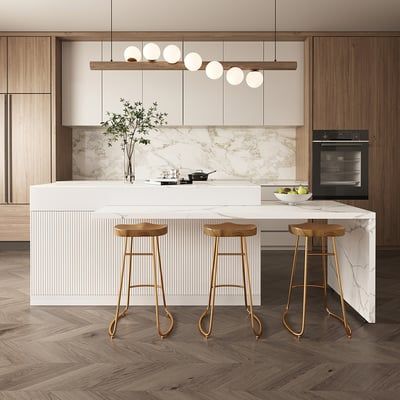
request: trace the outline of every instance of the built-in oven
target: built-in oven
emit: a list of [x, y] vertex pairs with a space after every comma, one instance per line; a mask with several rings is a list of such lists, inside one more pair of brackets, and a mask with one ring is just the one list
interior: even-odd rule
[[313, 159], [312, 164], [312, 190], [314, 199], [368, 199], [368, 130], [317, 130], [313, 131], [312, 152]]

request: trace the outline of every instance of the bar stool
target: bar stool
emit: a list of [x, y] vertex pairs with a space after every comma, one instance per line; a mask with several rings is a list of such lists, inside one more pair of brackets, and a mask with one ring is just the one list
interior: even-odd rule
[[[299, 338], [303, 335], [305, 327], [307, 298], [307, 288], [321, 288], [324, 292], [324, 306], [327, 313], [331, 316], [342, 322], [347, 336], [350, 338], [352, 334], [351, 329], [347, 322], [340, 271], [336, 248], [336, 237], [345, 236], [345, 230], [343, 226], [335, 224], [303, 223], [304, 224], [289, 225], [289, 231], [297, 237], [295, 247], [287, 303], [282, 319], [284, 325], [288, 330], [292, 334]], [[338, 284], [341, 305], [342, 317], [330, 311], [327, 304], [327, 269], [325, 256], [334, 256], [336, 276]], [[290, 326], [286, 319], [289, 310], [292, 288], [303, 288], [302, 322], [300, 331], [294, 331]], [[308, 256], [322, 256], [322, 260], [323, 280], [322, 284], [309, 284], [307, 280], [308, 268]], [[305, 237], [305, 248], [304, 271], [303, 284], [295, 285], [293, 284], [297, 255], [299, 241], [300, 237]], [[308, 249], [309, 238], [317, 237], [321, 238], [322, 248], [321, 252], [314, 252], [310, 253]], [[332, 242], [333, 252], [329, 253], [326, 246], [327, 238], [331, 238]]]
[[[252, 224], [245, 225], [232, 223], [231, 222], [219, 224], [208, 224], [203, 227], [204, 234], [214, 238], [214, 247], [208, 304], [206, 309], [200, 317], [198, 323], [198, 327], [201, 334], [207, 339], [211, 334], [213, 325], [216, 290], [219, 287], [238, 287], [244, 289], [244, 299], [247, 312], [250, 317], [251, 327], [257, 339], [262, 335], [263, 326], [259, 318], [253, 311], [253, 307], [251, 281], [249, 267], [247, 246], [246, 237], [257, 235], [257, 226]], [[243, 285], [227, 284], [217, 284], [218, 256], [241, 256], [242, 262]], [[229, 237], [239, 237], [240, 241], [241, 251], [237, 253], [219, 253], [219, 242], [220, 238], [227, 238]], [[208, 329], [206, 331], [203, 327], [203, 319], [210, 313]], [[258, 325], [256, 329], [255, 323]]]
[[[155, 296], [155, 308], [157, 332], [161, 338], [168, 336], [171, 332], [174, 326], [174, 320], [172, 314], [168, 311], [166, 303], [164, 286], [158, 237], [167, 234], [168, 229], [167, 225], [154, 224], [145, 222], [137, 224], [121, 224], [114, 227], [115, 236], [124, 237], [124, 250], [121, 271], [118, 299], [115, 315], [109, 326], [109, 334], [113, 339], [117, 330], [118, 321], [126, 315], [129, 308], [130, 298], [130, 289], [140, 287], [153, 287]], [[153, 276], [154, 284], [141, 284], [131, 285], [132, 263], [133, 256], [152, 256]], [[133, 252], [133, 237], [151, 237], [152, 253], [137, 253]], [[159, 310], [158, 289], [161, 289], [164, 308], [166, 315], [170, 321], [168, 329], [163, 332], [160, 327], [159, 314]], [[127, 289], [127, 302], [124, 310], [120, 313], [120, 308], [122, 289], [123, 285], [126, 261], [127, 256], [129, 256], [129, 265]], [[160, 281], [158, 283], [157, 260], [160, 277]], [[128, 252], [128, 238], [130, 239], [129, 244], [130, 249]]]

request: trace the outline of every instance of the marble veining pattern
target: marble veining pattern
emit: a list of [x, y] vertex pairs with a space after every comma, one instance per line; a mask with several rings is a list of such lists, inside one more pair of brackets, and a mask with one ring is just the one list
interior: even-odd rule
[[[202, 169], [206, 171], [217, 170], [213, 177], [217, 179], [266, 179], [270, 180], [295, 179], [295, 172], [296, 130], [292, 128], [241, 127], [207, 128], [168, 128], [150, 134], [151, 144], [147, 146], [139, 146], [136, 151], [136, 171], [137, 179], [146, 179], [150, 177], [157, 177], [163, 169], [179, 168], [184, 174], [196, 169]], [[81, 179], [85, 180], [96, 179], [121, 179], [123, 168], [123, 157], [120, 147], [116, 143], [112, 148], [108, 147], [101, 128], [73, 128], [73, 179]]]

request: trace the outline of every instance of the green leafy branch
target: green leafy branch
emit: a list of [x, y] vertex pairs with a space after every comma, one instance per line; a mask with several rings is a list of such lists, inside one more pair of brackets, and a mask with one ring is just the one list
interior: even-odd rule
[[157, 102], [154, 102], [147, 110], [139, 100], [133, 103], [121, 98], [120, 101], [123, 106], [122, 113], [116, 113], [106, 112], [108, 119], [100, 124], [106, 130], [102, 133], [107, 136], [108, 146], [112, 146], [116, 142], [120, 142], [121, 149], [126, 152], [127, 157], [131, 158], [133, 154], [136, 143], [147, 145], [151, 142], [148, 136], [151, 131], [158, 131], [160, 127], [167, 124], [166, 119], [168, 113], [159, 112]]

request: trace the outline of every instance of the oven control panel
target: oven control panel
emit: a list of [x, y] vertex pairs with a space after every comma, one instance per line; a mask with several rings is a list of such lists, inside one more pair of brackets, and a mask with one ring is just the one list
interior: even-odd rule
[[313, 133], [313, 141], [368, 141], [368, 130], [314, 130]]

